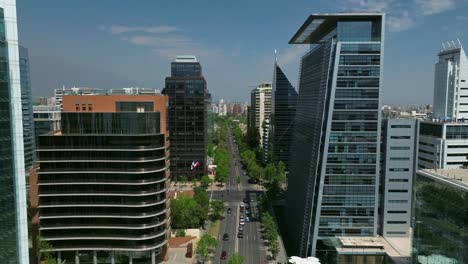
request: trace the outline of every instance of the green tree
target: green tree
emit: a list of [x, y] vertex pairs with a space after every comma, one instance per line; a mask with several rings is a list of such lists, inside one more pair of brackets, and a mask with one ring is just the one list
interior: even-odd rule
[[178, 178], [178, 182], [183, 183], [184, 184], [188, 182], [188, 180], [187, 176], [179, 176]]
[[229, 257], [228, 262], [228, 264], [243, 264], [245, 259], [243, 256], [238, 253], [234, 253]]
[[214, 157], [214, 152], [215, 154], [214, 150], [214, 146], [213, 143], [209, 143], [207, 148], [207, 152], [208, 156], [213, 157]]
[[201, 261], [203, 262], [207, 261], [211, 251], [213, 251], [217, 245], [217, 241], [216, 238], [208, 234], [204, 234], [200, 239], [197, 245], [196, 253], [198, 254]]
[[198, 203], [193, 199], [185, 195], [180, 195], [177, 199], [173, 199], [170, 204], [171, 210], [171, 222], [172, 228], [176, 229], [197, 228], [199, 227], [201, 222], [200, 217], [202, 211]]
[[204, 189], [200, 187], [196, 187], [192, 190], [194, 190], [194, 199], [199, 207], [197, 211], [196, 210], [196, 214], [199, 218], [199, 222], [201, 226], [206, 220], [208, 216], [209, 204], [209, 199], [208, 195]]
[[213, 200], [212, 202], [211, 200], [212, 215], [213, 219], [220, 219], [223, 214], [225, 209], [225, 205], [223, 201], [219, 200]]
[[211, 183], [211, 178], [210, 180], [209, 176], [205, 176], [207, 175], [201, 177], [201, 186], [205, 188], [207, 188]]
[[52, 250], [53, 250], [53, 247], [45, 240], [40, 236], [38, 236], [36, 240], [37, 245], [37, 250], [36, 254], [39, 259], [45, 262], [45, 264], [55, 264], [58, 262], [57, 261]]

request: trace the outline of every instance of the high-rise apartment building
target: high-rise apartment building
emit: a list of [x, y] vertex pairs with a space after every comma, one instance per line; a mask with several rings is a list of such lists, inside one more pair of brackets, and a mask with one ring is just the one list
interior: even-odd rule
[[381, 235], [385, 237], [410, 237], [411, 214], [413, 181], [415, 170], [417, 163], [417, 156], [418, 119], [385, 119], [383, 122], [383, 138], [382, 155], [383, 167], [382, 165], [383, 176], [381, 184], [383, 188], [383, 195], [381, 198], [382, 214], [380, 227], [382, 228]]
[[269, 120], [271, 115], [272, 107], [272, 83], [262, 83], [251, 91], [251, 106], [250, 111], [251, 117], [250, 122], [251, 120], [251, 127], [256, 129], [258, 131], [260, 138], [259, 144], [263, 147], [263, 135], [265, 134], [263, 125], [265, 120]]
[[166, 122], [167, 97], [159, 95], [64, 95], [62, 103], [62, 130], [39, 136], [37, 182], [31, 184], [31, 190], [38, 190], [36, 196], [31, 196], [31, 204], [39, 208], [38, 214], [33, 217], [33, 224], [38, 224], [40, 237], [49, 243], [60, 263], [121, 263], [159, 263], [164, 255], [170, 227], [170, 218], [168, 208], [167, 188], [169, 184], [169, 155]]
[[292, 144], [292, 136], [294, 125], [297, 100], [298, 94], [285, 75], [275, 60], [272, 90], [273, 88], [273, 103], [272, 116], [273, 122], [272, 126], [273, 132], [272, 131], [273, 161], [276, 162], [283, 161], [286, 166], [286, 170], [289, 171], [290, 159], [290, 148]]
[[0, 130], [0, 232], [1, 236], [0, 243], [0, 259], [3, 264], [29, 264], [27, 210], [25, 176], [22, 103], [19, 53], [18, 49], [16, 7], [16, 0], [0, 0], [0, 58]]
[[[171, 147], [171, 173], [172, 177], [186, 176], [190, 178], [197, 177], [206, 174], [207, 118], [208, 109], [211, 96], [208, 91], [206, 81], [202, 74], [202, 67], [195, 56], [179, 56], [171, 64], [171, 77], [166, 77], [164, 93], [169, 96], [168, 113], [168, 127], [170, 135]], [[195, 167], [191, 164], [199, 164]]]
[[441, 51], [438, 55], [439, 59], [435, 66], [434, 96], [433, 113], [433, 119], [446, 120], [451, 120], [468, 119], [468, 58], [460, 42], [457, 43], [453, 42], [451, 43], [443, 44], [443, 47]]
[[420, 124], [418, 143], [418, 169], [451, 169], [468, 167], [468, 122], [443, 122], [421, 121]]
[[382, 85], [383, 67], [385, 15], [381, 13], [367, 12], [359, 13], [315, 14], [310, 16], [290, 41], [290, 44], [313, 44], [309, 52], [302, 57], [301, 64], [298, 101], [291, 154], [290, 174], [288, 178], [287, 203], [286, 213], [288, 217], [287, 234], [290, 254], [302, 256], [315, 255], [320, 256], [324, 239], [335, 236], [376, 236], [378, 231], [378, 206], [380, 166], [380, 141], [381, 133], [380, 92]]
[[23, 123], [24, 156], [25, 170], [27, 175], [35, 162], [35, 136], [33, 112], [32, 101], [31, 86], [29, 64], [29, 60], [28, 49], [19, 45], [20, 70], [21, 92]]
[[60, 107], [54, 104], [49, 105], [37, 105], [33, 106], [34, 128], [35, 138], [35, 142], [37, 142], [40, 135], [46, 134], [50, 132], [55, 131], [61, 130], [61, 114]]

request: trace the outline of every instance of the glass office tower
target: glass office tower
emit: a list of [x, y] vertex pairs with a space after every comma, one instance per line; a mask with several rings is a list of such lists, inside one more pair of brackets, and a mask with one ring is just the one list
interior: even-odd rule
[[28, 251], [26, 197], [23, 140], [23, 133], [20, 76], [16, 13], [16, 0], [0, 0], [0, 119], [0, 232], [1, 236], [0, 243], [0, 259], [3, 264], [29, 264]]
[[28, 49], [19, 45], [20, 70], [21, 88], [22, 111], [23, 115], [23, 129], [24, 151], [24, 156], [25, 168], [26, 174], [29, 174], [29, 170], [34, 166], [35, 160], [35, 136], [33, 112], [32, 103], [31, 86], [30, 79], [29, 60]]
[[291, 156], [291, 169], [288, 183], [287, 204], [289, 248], [290, 254], [303, 256], [320, 255], [321, 244], [324, 238], [335, 236], [371, 236], [377, 234], [379, 181], [380, 124], [380, 89], [382, 85], [382, 76], [384, 32], [384, 13], [339, 13], [311, 15], [291, 40], [289, 44], [312, 44], [309, 52], [303, 56], [301, 63], [299, 95]]
[[273, 109], [272, 113], [273, 125], [273, 158], [274, 162], [283, 161], [286, 166], [286, 170], [289, 171], [290, 159], [290, 147], [292, 144], [292, 134], [294, 126], [294, 119], [298, 94], [285, 75], [277, 63], [275, 61], [273, 85]]
[[[195, 56], [178, 56], [175, 61], [171, 63], [171, 77], [167, 77], [165, 82], [166, 86], [164, 92], [169, 98], [168, 111], [168, 127], [170, 136], [171, 148], [171, 177], [186, 176], [190, 178], [198, 177], [206, 174], [206, 149], [208, 136], [207, 129], [208, 120], [207, 116], [210, 99], [206, 82], [202, 74], [202, 68]], [[194, 161], [199, 162], [199, 166], [192, 170], [191, 165]]]

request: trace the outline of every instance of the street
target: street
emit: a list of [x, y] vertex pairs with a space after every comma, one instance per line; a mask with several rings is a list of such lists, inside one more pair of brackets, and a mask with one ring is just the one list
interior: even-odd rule
[[[245, 258], [244, 263], [266, 263], [266, 253], [263, 239], [262, 239], [260, 230], [259, 213], [257, 206], [258, 198], [263, 191], [258, 190], [258, 186], [248, 183], [248, 177], [243, 175], [240, 160], [240, 155], [234, 142], [231, 128], [228, 127], [228, 137], [227, 142], [230, 161], [230, 172], [223, 191], [213, 191], [213, 199], [223, 200], [226, 206], [226, 210], [231, 207], [232, 213], [230, 214], [225, 213], [224, 218], [220, 224], [220, 230], [218, 236], [218, 244], [214, 258], [214, 263], [226, 263], [230, 255], [237, 252]], [[245, 222], [243, 234], [243, 238], [237, 238], [240, 214], [251, 219]], [[244, 212], [240, 212], [240, 204], [246, 198], [247, 202]], [[226, 260], [220, 259], [222, 251], [227, 251], [227, 256]], [[228, 241], [223, 241], [223, 236], [226, 232], [229, 236]], [[236, 183], [239, 175], [241, 178], [240, 184]], [[246, 214], [248, 210], [251, 214]]]

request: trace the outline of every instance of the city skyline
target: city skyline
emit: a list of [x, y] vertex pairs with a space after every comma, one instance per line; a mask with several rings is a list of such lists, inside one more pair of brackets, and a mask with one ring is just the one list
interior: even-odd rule
[[[383, 104], [431, 104], [434, 79], [434, 64], [438, 59], [433, 55], [440, 51], [441, 43], [459, 39], [463, 43], [468, 43], [468, 37], [464, 34], [462, 26], [468, 19], [466, 1], [372, 1], [347, 0], [343, 2], [318, 0], [313, 2], [303, 1], [291, 6], [286, 3], [269, 4], [249, 3], [249, 8], [243, 8], [243, 4], [232, 4], [228, 7], [231, 12], [223, 12], [227, 6], [214, 3], [203, 9], [188, 2], [185, 9], [166, 3], [157, 5], [148, 1], [140, 2], [139, 6], [128, 7], [128, 3], [111, 4], [107, 1], [93, 2], [93, 9], [87, 8], [88, 2], [78, 4], [55, 1], [36, 3], [28, 1], [18, 3], [20, 35], [21, 44], [30, 49], [33, 96], [46, 96], [52, 94], [53, 89], [65, 86], [87, 86], [101, 88], [136, 86], [163, 89], [164, 78], [169, 72], [166, 66], [176, 55], [191, 54], [196, 55], [205, 67], [205, 75], [212, 88], [213, 99], [230, 98], [235, 101], [248, 101], [249, 86], [272, 79], [272, 64], [274, 60], [274, 49], [278, 49], [278, 60], [293, 86], [297, 87], [300, 56], [306, 51], [307, 47], [288, 47], [286, 39], [302, 23], [301, 18], [311, 13], [329, 12], [337, 10], [375, 10], [387, 12], [388, 31], [385, 69], [389, 72], [384, 79]], [[46, 15], [37, 20], [37, 8], [44, 11]], [[177, 11], [179, 15], [176, 21], [170, 14]], [[94, 41], [89, 43], [81, 41], [90, 36]], [[90, 17], [95, 13], [102, 13], [102, 16]], [[399, 99], [401, 93], [409, 95]], [[48, 28], [45, 34], [41, 28]], [[197, 16], [201, 13], [209, 16]], [[53, 38], [58, 34], [62, 38]], [[239, 73], [233, 76], [230, 72]]]

